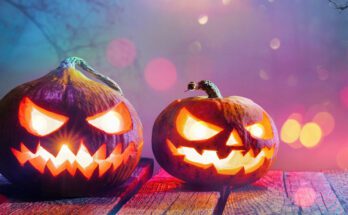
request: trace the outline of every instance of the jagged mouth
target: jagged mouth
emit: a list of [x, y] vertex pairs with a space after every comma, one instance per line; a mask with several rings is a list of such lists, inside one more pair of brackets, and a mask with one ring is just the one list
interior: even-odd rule
[[255, 156], [253, 150], [251, 149], [246, 153], [244, 154], [245, 151], [241, 150], [232, 150], [226, 158], [220, 159], [217, 154], [216, 150], [203, 150], [202, 154], [198, 153], [194, 148], [181, 146], [177, 147], [168, 139], [166, 141], [169, 148], [173, 155], [178, 156], [184, 156], [184, 161], [192, 165], [205, 169], [214, 166], [218, 173], [224, 175], [235, 175], [243, 169], [245, 174], [251, 173], [255, 171], [261, 167], [267, 159], [272, 159], [274, 152], [274, 147], [269, 148], [265, 147]]
[[43, 175], [47, 171], [51, 173], [54, 177], [66, 171], [72, 176], [75, 176], [77, 170], [85, 177], [88, 181], [98, 167], [99, 172], [99, 177], [101, 177], [109, 170], [116, 171], [120, 167], [123, 162], [126, 163], [130, 157], [135, 156], [138, 150], [143, 146], [142, 142], [136, 149], [134, 142], [130, 142], [126, 149], [122, 150], [122, 143], [117, 144], [113, 151], [107, 157], [106, 152], [106, 144], [102, 144], [92, 156], [82, 141], [76, 154], [71, 151], [68, 146], [64, 144], [56, 156], [53, 155], [44, 148], [38, 143], [35, 154], [31, 151], [21, 142], [19, 150], [11, 148], [13, 154], [21, 166], [24, 166], [27, 162]]

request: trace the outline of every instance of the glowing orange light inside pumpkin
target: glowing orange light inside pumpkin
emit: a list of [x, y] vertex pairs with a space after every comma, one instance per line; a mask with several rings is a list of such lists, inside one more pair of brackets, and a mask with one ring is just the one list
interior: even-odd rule
[[273, 133], [270, 121], [269, 121], [268, 117], [264, 112], [263, 116], [262, 121], [256, 123], [251, 125], [246, 126], [245, 129], [250, 133], [252, 137], [261, 139], [265, 139], [267, 140], [273, 138]]
[[[106, 158], [106, 144], [101, 145], [97, 151], [92, 156], [82, 142], [76, 155], [72, 152], [66, 144], [63, 144], [56, 157], [54, 156], [39, 144], [35, 153], [31, 152], [22, 142], [19, 150], [12, 148], [11, 149], [14, 155], [22, 166], [28, 162], [42, 174], [45, 172], [46, 167], [54, 177], [67, 170], [73, 177], [78, 169], [87, 179], [90, 179], [93, 174], [95, 169], [99, 167], [99, 177], [102, 177], [113, 165], [113, 172], [121, 165], [123, 161], [125, 162], [137, 152], [134, 144], [132, 141], [122, 154], [122, 144], [118, 144], [109, 156]], [[138, 147], [142, 147], [141, 143]]]
[[261, 124], [257, 123], [255, 124], [254, 124], [250, 126], [246, 127], [246, 128], [250, 133], [253, 137], [260, 138], [262, 138], [264, 134], [264, 128]]
[[237, 130], [234, 129], [231, 133], [226, 143], [227, 146], [243, 146], [242, 140], [241, 139], [237, 131]]
[[260, 153], [256, 157], [251, 149], [243, 156], [243, 150], [232, 150], [226, 158], [222, 159], [219, 158], [215, 150], [203, 150], [203, 154], [199, 154], [194, 148], [181, 146], [177, 148], [174, 145], [171, 141], [167, 139], [167, 143], [169, 148], [173, 154], [177, 156], [184, 156], [185, 163], [186, 162], [201, 168], [206, 169], [212, 166], [214, 166], [218, 173], [224, 175], [236, 175], [243, 167], [246, 174], [251, 173], [261, 167], [266, 159], [271, 159], [274, 153], [274, 148], [270, 148], [270, 149], [266, 147], [262, 149]]
[[123, 133], [131, 129], [132, 125], [131, 117], [129, 112], [127, 108], [123, 102], [116, 106], [112, 109], [105, 112], [100, 113], [93, 116], [89, 117], [86, 118], [87, 122], [93, 126], [109, 134], [118, 134]]
[[223, 129], [217, 126], [207, 122], [201, 120], [195, 117], [185, 108], [181, 109], [178, 115], [176, 120], [176, 124], [179, 134], [188, 140], [192, 141], [205, 140], [210, 138], [214, 136], [223, 130]]
[[48, 111], [40, 107], [35, 104], [27, 97], [22, 99], [19, 108], [19, 121], [22, 126], [30, 133], [37, 136], [45, 136], [57, 130], [67, 122], [68, 118], [62, 115]]

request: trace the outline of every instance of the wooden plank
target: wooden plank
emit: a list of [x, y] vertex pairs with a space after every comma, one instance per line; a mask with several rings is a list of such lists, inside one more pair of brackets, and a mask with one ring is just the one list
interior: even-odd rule
[[285, 174], [285, 184], [288, 195], [293, 202], [298, 205], [302, 214], [344, 214], [344, 209], [340, 203], [326, 178], [322, 172], [289, 172]]
[[279, 171], [270, 171], [262, 178], [253, 184], [242, 187], [241, 188], [233, 189], [228, 197], [223, 214], [296, 214], [299, 212], [299, 208], [291, 202], [286, 193], [285, 186], [284, 188], [283, 172]]
[[[280, 171], [270, 171], [269, 173], [258, 181], [251, 185], [236, 189], [231, 191], [224, 209], [224, 214], [344, 214], [344, 210], [334, 192], [331, 188], [323, 173], [317, 172], [292, 172], [284, 173]], [[342, 187], [345, 182], [342, 182]], [[342, 196], [347, 195], [343, 193]]]
[[217, 206], [220, 195], [218, 191], [198, 191], [188, 187], [181, 181], [171, 176], [163, 170], [160, 170], [160, 172], [146, 183], [135, 196], [132, 197], [121, 209], [117, 214], [184, 214], [213, 214], [213, 213]]
[[346, 171], [337, 171], [325, 172], [324, 174], [329, 182], [331, 186], [332, 190], [333, 190], [342, 206], [345, 211], [345, 214], [348, 214], [348, 170], [344, 170]]
[[2, 179], [0, 179], [0, 202], [3, 201], [0, 205], [0, 213], [3, 214], [101, 214], [116, 213], [125, 202], [152, 176], [153, 166], [153, 159], [141, 159], [141, 160], [131, 177], [120, 187], [114, 189], [100, 197], [94, 197], [76, 198], [47, 201], [32, 201], [20, 200], [13, 198], [9, 198], [5, 193], [11, 192], [12, 186]]

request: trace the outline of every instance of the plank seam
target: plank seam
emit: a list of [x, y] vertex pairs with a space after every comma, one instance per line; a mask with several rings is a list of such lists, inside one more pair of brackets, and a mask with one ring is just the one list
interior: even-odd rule
[[282, 176], [283, 181], [282, 179], [285, 195], [286, 193], [286, 199], [288, 199], [290, 204], [293, 206], [299, 207], [298, 208], [298, 213], [299, 215], [303, 214], [303, 210], [302, 206], [299, 206], [294, 203], [290, 195], [289, 194], [288, 189], [286, 183], [287, 178], [286, 176], [286, 172], [284, 171], [282, 171], [282, 174], [283, 178]]
[[347, 212], [348, 214], [348, 210], [344, 207], [345, 203], [344, 201], [340, 199], [336, 192], [336, 191], [332, 185], [330, 181], [326, 175], [327, 174], [323, 173], [324, 176], [328, 182], [329, 185], [331, 189], [335, 195], [341, 205], [341, 206], [346, 214]]
[[219, 195], [218, 201], [214, 209], [213, 214], [216, 215], [222, 214], [226, 206], [227, 200], [231, 191], [232, 190], [230, 186], [224, 186], [219, 192], [220, 197]]
[[180, 196], [181, 195], [177, 195], [174, 201], [171, 202], [171, 203], [166, 209], [163, 213], [164, 214], [166, 214], [172, 206], [177, 200]]
[[[121, 199], [119, 203], [112, 209], [107, 213], [108, 215], [117, 214], [120, 209], [133, 197], [148, 180], [152, 177], [153, 173], [153, 168], [154, 164], [153, 161], [152, 161], [149, 166], [150, 170], [148, 174], [147, 174], [141, 179], [137, 179], [139, 182], [133, 191], [128, 194], [128, 196], [123, 199]], [[145, 181], [141, 182], [143, 178], [143, 180]]]

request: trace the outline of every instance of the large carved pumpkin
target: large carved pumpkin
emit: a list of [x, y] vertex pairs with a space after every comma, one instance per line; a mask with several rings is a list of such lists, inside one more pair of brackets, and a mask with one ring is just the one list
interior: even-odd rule
[[[143, 143], [142, 126], [139, 118], [135, 110], [123, 95], [121, 90], [115, 82], [95, 71], [81, 59], [73, 57], [65, 60], [59, 67], [40, 79], [18, 86], [5, 96], [0, 102], [0, 172], [12, 182], [36, 193], [60, 195], [66, 196], [97, 192], [101, 189], [120, 184], [129, 177], [139, 161]], [[75, 68], [76, 64], [108, 85], [91, 80]]]
[[154, 123], [152, 138], [152, 144], [154, 155], [161, 166], [171, 174], [192, 184], [213, 186], [230, 185], [238, 186], [254, 182], [265, 174], [269, 168], [277, 152], [279, 140], [276, 128], [270, 116], [258, 105], [249, 99], [236, 96], [232, 96], [223, 98], [215, 85], [209, 81], [202, 81], [197, 84], [191, 82], [188, 86], [188, 90], [200, 89], [208, 92], [208, 97], [204, 96], [176, 100], [163, 110]]

